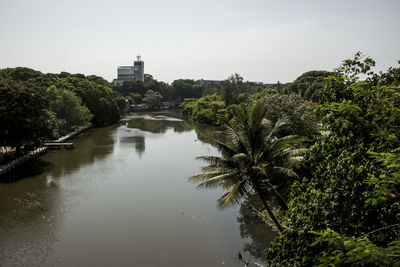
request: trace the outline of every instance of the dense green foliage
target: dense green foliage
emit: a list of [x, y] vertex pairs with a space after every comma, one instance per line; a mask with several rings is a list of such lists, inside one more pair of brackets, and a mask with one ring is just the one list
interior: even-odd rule
[[[214, 88], [202, 88], [197, 80], [176, 80], [170, 85], [156, 80], [150, 75], [145, 74], [145, 81], [128, 81], [113, 87], [114, 93], [109, 83], [100, 77], [66, 73], [46, 74], [26, 68], [0, 69], [0, 146], [15, 146], [19, 150], [36, 146], [48, 137], [56, 137], [91, 121], [98, 126], [108, 125], [119, 120], [119, 111], [125, 109], [128, 103], [146, 103], [153, 109], [159, 109], [162, 100], [180, 103], [184, 113], [196, 121], [226, 127], [226, 141], [214, 143], [222, 155], [200, 157], [209, 164], [202, 169], [202, 173], [190, 178], [202, 188], [221, 187], [228, 192], [217, 201], [221, 208], [237, 204], [251, 192], [256, 193], [265, 209], [262, 213], [267, 223], [271, 221], [281, 233], [266, 252], [267, 264], [286, 266], [349, 266], [362, 264], [368, 266], [392, 266], [400, 262], [400, 68], [390, 68], [387, 72], [378, 74], [371, 71], [376, 61], [357, 52], [353, 59], [345, 60], [335, 72], [319, 71], [307, 71], [289, 85], [259, 86], [246, 82], [236, 73]], [[294, 135], [306, 136], [309, 147], [303, 158], [298, 155], [304, 150], [293, 148]]]
[[98, 126], [111, 125], [119, 120], [119, 110], [114, 98], [110, 84], [101, 77], [93, 76], [85, 76], [81, 74], [71, 74], [64, 72], [57, 74], [46, 74], [27, 68], [17, 67], [19, 68], [9, 68], [0, 70], [1, 94], [1, 117], [2, 133], [0, 146], [23, 147], [27, 149], [41, 144], [44, 139], [56, 138], [91, 122]]
[[228, 77], [228, 79], [223, 82], [222, 88], [222, 92], [223, 100], [226, 106], [228, 106], [234, 104], [238, 104], [246, 100], [245, 94], [247, 87], [245, 83], [243, 81], [243, 77], [236, 73], [235, 74]]
[[[342, 65], [333, 72], [321, 71], [311, 71], [303, 74], [285, 88], [281, 88], [246, 91], [243, 81], [240, 76], [231, 76], [216, 94], [196, 99], [186, 99], [182, 105], [184, 112], [197, 121], [214, 124], [230, 121], [231, 132], [227, 136], [228, 143], [215, 145], [221, 150], [222, 157], [203, 158], [211, 164], [206, 166], [203, 173], [192, 178], [203, 187], [221, 186], [229, 191], [219, 200], [220, 204], [231, 198], [237, 203], [249, 190], [245, 186], [244, 179], [234, 179], [234, 171], [248, 170], [257, 160], [249, 156], [251, 164], [247, 162], [246, 154], [251, 148], [240, 152], [240, 141], [234, 139], [234, 125], [252, 125], [250, 117], [245, 115], [240, 123], [232, 117], [234, 110], [253, 106], [253, 102], [262, 103], [265, 108], [264, 117], [273, 123], [283, 119], [287, 122], [275, 135], [280, 136], [291, 134], [307, 136], [309, 148], [301, 165], [294, 167], [300, 179], [268, 180], [274, 188], [280, 194], [281, 205], [270, 191], [257, 190], [254, 180], [259, 176], [256, 172], [247, 172], [244, 176], [252, 182], [252, 187], [266, 204], [262, 216], [267, 223], [275, 225], [281, 232], [266, 253], [268, 264], [286, 266], [351, 266], [355, 265], [376, 266], [392, 266], [400, 263], [400, 124], [400, 68], [391, 68], [385, 73], [376, 74], [372, 70], [376, 62], [358, 52], [353, 59], [345, 60]], [[276, 219], [267, 201], [271, 201], [277, 215]], [[283, 208], [282, 202], [288, 202], [287, 209]], [[237, 135], [245, 134], [243, 127]], [[240, 93], [245, 95], [239, 100]]]
[[300, 76], [292, 83], [288, 86], [287, 86], [285, 90], [290, 93], [300, 94], [304, 99], [313, 101], [314, 102], [320, 102], [320, 95], [321, 91], [324, 87], [325, 83], [325, 78], [333, 74], [332, 72], [322, 71], [311, 71], [304, 73]]
[[296, 173], [288, 168], [303, 159], [298, 155], [304, 150], [296, 149], [284, 148], [285, 143], [289, 140], [294, 138], [294, 136], [286, 136], [279, 139], [276, 135], [284, 122], [280, 121], [274, 124], [265, 119], [266, 110], [260, 103], [256, 103], [249, 110], [240, 105], [234, 109], [234, 123], [226, 123], [226, 142], [220, 142], [216, 141], [214, 144], [220, 152], [222, 156], [203, 156], [199, 158], [210, 164], [203, 167], [203, 173], [191, 177], [191, 181], [199, 183], [198, 187], [205, 188], [221, 187], [228, 191], [218, 201], [219, 207], [224, 208], [240, 203], [240, 200], [249, 192], [253, 190], [257, 193], [269, 215], [279, 230], [283, 232], [283, 228], [276, 218], [267, 199], [275, 199], [281, 205], [283, 209], [287, 208], [286, 202], [278, 191], [277, 188], [285, 184], [288, 179], [297, 177]]
[[202, 95], [202, 88], [198, 83], [193, 80], [183, 79], [178, 79], [180, 80], [175, 80], [172, 84], [172, 86], [174, 90], [175, 97], [180, 99], [182, 101], [187, 98], [200, 98]]
[[221, 123], [220, 117], [226, 117], [227, 110], [224, 101], [222, 101], [222, 97], [218, 95], [214, 94], [210, 95], [197, 99], [193, 98], [189, 98], [185, 99], [181, 106], [182, 106], [183, 113], [191, 117], [195, 121], [216, 125]]
[[118, 121], [120, 117], [119, 110], [117, 105], [114, 99], [113, 93], [111, 87], [101, 84], [95, 83], [89, 80], [90, 79], [71, 77], [70, 75], [65, 81], [70, 84], [72, 91], [82, 99], [83, 103], [87, 106], [94, 116], [91, 122], [98, 126], [104, 126], [109, 125]]
[[298, 94], [283, 94], [271, 93], [268, 91], [264, 91], [259, 93], [255, 94], [250, 97], [250, 101], [259, 101], [264, 104], [266, 111], [265, 117], [272, 121], [276, 122], [281, 119], [285, 119], [286, 124], [281, 127], [280, 131], [280, 135], [299, 135], [311, 138], [318, 134], [318, 121], [316, 118], [309, 116], [305, 117], [306, 113], [314, 107], [313, 103], [304, 99]]
[[[288, 211], [281, 216], [286, 222], [286, 230], [277, 239], [267, 254], [269, 263], [279, 263], [284, 265], [323, 266], [330, 264], [342, 266], [360, 263], [370, 266], [374, 265], [389, 266], [399, 263], [399, 243], [400, 185], [398, 160], [400, 109], [400, 86], [394, 83], [387, 86], [380, 85], [380, 79], [370, 71], [373, 61], [356, 54], [355, 60], [347, 60], [335, 75], [329, 77], [322, 93], [324, 104], [315, 108], [315, 114], [320, 118], [326, 133], [317, 139], [306, 155], [303, 168], [304, 178], [292, 186]], [[367, 76], [365, 81], [359, 82], [360, 73]]]
[[92, 75], [87, 77], [82, 74], [73, 74], [62, 72], [59, 74], [46, 74], [27, 68], [20, 68], [9, 68], [0, 70], [0, 79], [8, 79], [16, 81], [27, 81], [38, 86], [46, 89], [52, 85], [61, 90], [66, 90], [74, 92], [76, 96], [82, 99], [82, 103], [88, 108], [93, 115], [92, 122], [97, 126], [105, 126], [117, 122], [119, 119], [119, 112], [117, 104], [115, 103], [113, 93], [111, 87], [107, 81], [100, 77]]
[[237, 74], [235, 74], [228, 77], [228, 79], [222, 82], [213, 90], [209, 87], [204, 88], [203, 92], [215, 92], [212, 94], [208, 94], [200, 98], [186, 98], [181, 105], [183, 113], [195, 121], [205, 123], [221, 126], [225, 120], [233, 118], [233, 109], [235, 109], [238, 104], [247, 103], [250, 95], [260, 91], [262, 89], [259, 85], [252, 83], [243, 81], [243, 77]]
[[46, 110], [49, 101], [45, 89], [24, 81], [0, 80], [0, 120], [1, 124], [0, 131], [0, 146], [7, 146], [16, 147], [18, 155], [22, 149], [28, 150], [40, 144], [46, 137], [50, 135], [50, 130], [48, 125], [54, 122], [54, 116]]
[[[285, 124], [280, 129], [279, 135], [283, 136], [295, 134], [305, 136], [311, 139], [318, 134], [318, 121], [315, 117], [309, 116], [305, 116], [309, 110], [313, 108], [315, 104], [306, 100], [297, 94], [279, 94], [274, 90], [268, 88], [261, 91], [250, 94], [237, 94], [238, 103], [242, 105], [248, 106], [255, 102], [262, 102], [266, 110], [266, 117], [274, 123], [281, 119], [285, 119]], [[232, 119], [233, 115], [233, 109], [239, 104], [231, 104], [227, 106], [224, 100], [224, 95], [214, 94], [195, 99], [196, 98], [185, 99], [181, 106], [185, 115], [198, 122], [216, 125], [222, 125], [224, 121]]]
[[53, 85], [48, 88], [47, 92], [49, 99], [49, 110], [55, 115], [56, 121], [56, 127], [53, 128], [54, 137], [57, 137], [59, 135], [64, 135], [70, 132], [75, 130], [79, 127], [84, 125], [88, 125], [93, 116], [89, 109], [84, 105], [82, 104], [82, 100], [78, 97], [71, 91], [64, 89], [58, 89]]
[[157, 93], [161, 95], [164, 101], [169, 101], [173, 103], [181, 103], [184, 99], [189, 98], [200, 98], [203, 93], [203, 88], [199, 85], [199, 81], [192, 80], [188, 79], [182, 79], [176, 80], [170, 85], [163, 82], [158, 81], [148, 74], [145, 74], [144, 82], [135, 80], [130, 81], [126, 81], [121, 85], [114, 85], [113, 88], [115, 92], [119, 95], [124, 97], [129, 100], [130, 104], [138, 104], [142, 103], [143, 99], [148, 91], [152, 91]]
[[144, 99], [143, 97], [143, 102], [147, 103], [149, 105], [150, 109], [156, 110], [160, 108], [163, 98], [161, 94], [152, 90], [148, 90], [145, 94]]

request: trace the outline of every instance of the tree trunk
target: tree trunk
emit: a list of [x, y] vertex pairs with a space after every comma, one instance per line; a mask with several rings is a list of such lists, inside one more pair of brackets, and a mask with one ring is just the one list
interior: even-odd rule
[[258, 180], [254, 179], [253, 181], [254, 187], [262, 202], [270, 217], [273, 221], [277, 227], [280, 232], [283, 232], [284, 230], [284, 229], [277, 219], [273, 213], [271, 208], [267, 202], [267, 201], [265, 197], [262, 193], [262, 191], [259, 183]]
[[271, 187], [275, 194], [278, 200], [278, 201], [284, 210], [288, 210], [288, 207], [285, 201], [281, 195], [272, 184], [268, 181], [267, 182], [270, 187]]

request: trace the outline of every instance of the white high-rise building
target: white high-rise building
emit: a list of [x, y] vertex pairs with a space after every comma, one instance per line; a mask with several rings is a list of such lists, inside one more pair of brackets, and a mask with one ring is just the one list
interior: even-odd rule
[[141, 59], [141, 58], [140, 54], [139, 56], [138, 54], [136, 62], [135, 60], [133, 66], [119, 66], [117, 70], [117, 78], [113, 80], [114, 85], [115, 84], [121, 84], [125, 81], [134, 80], [139, 80], [143, 82], [144, 80], [144, 63]]

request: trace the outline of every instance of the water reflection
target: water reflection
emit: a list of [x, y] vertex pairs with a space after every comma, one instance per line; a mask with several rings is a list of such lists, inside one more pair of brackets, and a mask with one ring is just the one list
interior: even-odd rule
[[[249, 205], [246, 199], [240, 210], [232, 209], [219, 213], [215, 206], [216, 200], [223, 192], [197, 190], [193, 184], [187, 182], [188, 177], [198, 172], [202, 163], [195, 160], [196, 156], [217, 152], [206, 142], [215, 139], [215, 128], [192, 124], [182, 121], [179, 112], [140, 114], [126, 118], [118, 125], [92, 130], [74, 140], [74, 149], [49, 152], [33, 165], [29, 176], [14, 183], [0, 185], [0, 266], [11, 266], [104, 266], [119, 265], [142, 266], [189, 266], [243, 266], [237, 257], [239, 251], [245, 251], [260, 259], [271, 236], [259, 231], [266, 227], [248, 219], [247, 209]], [[239, 211], [238, 224], [234, 219]]]
[[240, 224], [240, 233], [242, 238], [247, 240], [244, 244], [243, 250], [248, 253], [252, 256], [260, 260], [265, 259], [265, 251], [269, 243], [278, 235], [274, 231], [263, 222], [257, 215], [257, 211], [262, 210], [262, 204], [258, 196], [254, 194], [248, 194], [242, 203], [239, 211], [240, 215], [237, 218], [237, 220]]
[[128, 129], [129, 128], [138, 129], [143, 131], [157, 134], [164, 133], [169, 129], [173, 129], [177, 133], [181, 133], [185, 131], [189, 131], [193, 129], [188, 124], [184, 124], [182, 120], [177, 118], [167, 117], [155, 114], [150, 115], [137, 115], [128, 117], [129, 121], [126, 125]]
[[[75, 173], [85, 166], [96, 165], [113, 151], [114, 140], [110, 134], [117, 126], [113, 126], [100, 129], [93, 129], [74, 139], [74, 146], [73, 150], [50, 151], [39, 159], [12, 173], [10, 177], [12, 182], [8, 184], [0, 184], [0, 266], [38, 266], [50, 253], [57, 238], [57, 232], [70, 206], [79, 190], [71, 187], [69, 191], [61, 188], [59, 179]], [[78, 175], [80, 180], [84, 180], [86, 175]], [[69, 183], [73, 184], [77, 181], [70, 180]]]
[[146, 148], [146, 138], [161, 138], [170, 128], [176, 133], [181, 133], [193, 130], [193, 126], [183, 121], [182, 116], [179, 111], [171, 111], [163, 112], [151, 112], [144, 114], [136, 114], [123, 119], [122, 126], [117, 133], [116, 139], [118, 139], [121, 145], [132, 144], [136, 152], [141, 158], [144, 153]]
[[141, 157], [145, 150], [145, 136], [137, 135], [133, 136], [128, 136], [121, 138], [120, 142], [123, 144], [126, 143], [132, 143], [134, 144], [135, 152]]

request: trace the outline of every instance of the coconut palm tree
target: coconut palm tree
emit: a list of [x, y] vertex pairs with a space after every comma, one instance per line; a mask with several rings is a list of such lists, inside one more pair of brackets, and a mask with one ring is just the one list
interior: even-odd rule
[[295, 136], [287, 136], [279, 138], [276, 135], [280, 127], [285, 124], [282, 120], [274, 124], [264, 118], [266, 111], [260, 103], [256, 103], [248, 110], [244, 107], [239, 107], [235, 109], [235, 115], [236, 123], [232, 124], [226, 123], [226, 142], [214, 142], [222, 156], [202, 156], [198, 158], [205, 161], [209, 164], [201, 168], [203, 173], [189, 177], [192, 182], [198, 183], [198, 188], [207, 188], [220, 187], [228, 191], [218, 201], [218, 207], [224, 208], [239, 204], [242, 197], [248, 192], [253, 191], [258, 194], [267, 212], [280, 232], [283, 228], [273, 213], [268, 201], [268, 194], [274, 194], [283, 209], [287, 209], [287, 206], [283, 198], [273, 183], [277, 178], [288, 177], [297, 177], [297, 174], [289, 168], [302, 159], [299, 155], [305, 150], [301, 149], [283, 148], [283, 146], [289, 140], [295, 138]]

